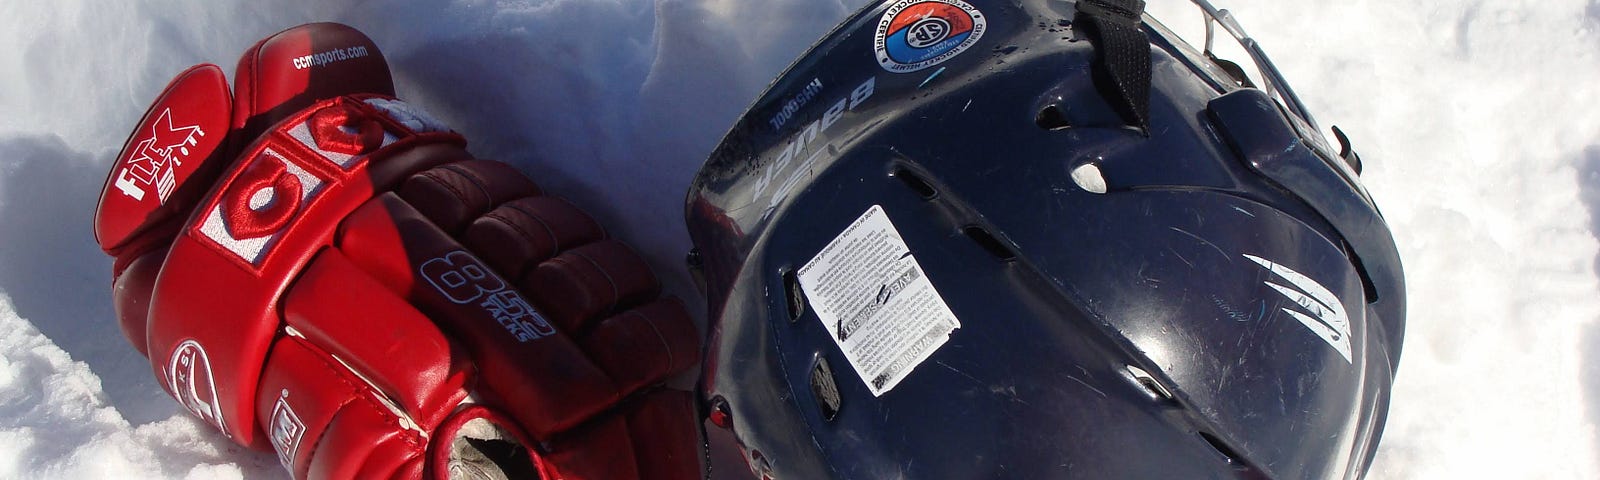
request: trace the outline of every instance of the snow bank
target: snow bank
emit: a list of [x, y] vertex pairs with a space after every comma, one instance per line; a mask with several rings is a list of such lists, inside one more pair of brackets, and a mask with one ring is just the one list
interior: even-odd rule
[[243, 450], [210, 430], [206, 425], [182, 415], [134, 427], [106, 400], [99, 377], [84, 363], [75, 360], [18, 314], [9, 298], [0, 298], [0, 370], [0, 453], [0, 478], [208, 478], [219, 479], [281, 475], [275, 457]]
[[1366, 181], [1394, 229], [1408, 275], [1410, 323], [1387, 431], [1372, 478], [1598, 478], [1596, 416], [1600, 414], [1600, 379], [1594, 366], [1600, 357], [1600, 284], [1596, 280], [1597, 228], [1600, 150], [1600, 36], [1600, 3], [1562, 0], [1489, 2], [1241, 2], [1235, 7], [1247, 28], [1261, 40], [1322, 122], [1344, 126], [1367, 161]]
[[[94, 246], [88, 221], [107, 165], [147, 103], [174, 73], [195, 62], [212, 61], [231, 71], [235, 56], [257, 39], [293, 24], [330, 20], [351, 24], [372, 36], [390, 59], [402, 94], [468, 134], [478, 155], [513, 162], [551, 190], [590, 206], [625, 239], [640, 247], [679, 295], [692, 296], [680, 262], [687, 245], [679, 209], [689, 177], [734, 118], [789, 61], [866, 0], [564, 0], [409, 2], [232, 1], [104, 2], [0, 2], [0, 155], [0, 478], [281, 478], [274, 456], [242, 450], [187, 418], [150, 380], [147, 364], [122, 341], [109, 307], [108, 262]], [[1411, 322], [1391, 417], [1372, 478], [1598, 478], [1600, 404], [1600, 246], [1600, 82], [1600, 4], [1592, 0], [1459, 0], [1303, 2], [1220, 0], [1261, 41], [1322, 123], [1343, 126], [1367, 161], [1366, 182], [1385, 210], [1401, 247], [1410, 286]], [[1156, 0], [1150, 10], [1178, 30], [1197, 35], [1200, 24], [1185, 0]]]

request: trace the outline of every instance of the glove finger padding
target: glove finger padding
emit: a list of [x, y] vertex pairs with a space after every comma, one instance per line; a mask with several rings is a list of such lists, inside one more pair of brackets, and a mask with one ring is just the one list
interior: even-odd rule
[[474, 221], [462, 239], [464, 245], [480, 253], [490, 266], [512, 278], [520, 279], [531, 268], [573, 246], [591, 243], [605, 238], [605, 232], [594, 220], [566, 201], [553, 197], [531, 197], [516, 200], [504, 204]]
[[[151, 207], [104, 200], [117, 193], [115, 169], [97, 215], [98, 239], [117, 259], [114, 293], [123, 328], [137, 349], [149, 356], [161, 382], [184, 406], [241, 444], [274, 449], [296, 478], [408, 478], [489, 472], [514, 478], [531, 472], [547, 478], [700, 478], [699, 433], [692, 396], [658, 387], [667, 377], [699, 363], [700, 337], [681, 302], [660, 296], [660, 284], [642, 259], [569, 202], [544, 195], [537, 185], [506, 164], [472, 158], [461, 137], [409, 105], [381, 94], [389, 75], [333, 86], [325, 84], [383, 64], [375, 46], [351, 28], [315, 23], [286, 31], [261, 42], [242, 59], [232, 127], [219, 127], [203, 155], [222, 175], [210, 192]], [[216, 77], [206, 71], [180, 78], [151, 111], [172, 104], [195, 110], [216, 102]], [[219, 176], [177, 171], [179, 191], [205, 191], [199, 185]], [[184, 103], [190, 89], [210, 100]], [[318, 69], [345, 61], [330, 77]], [[231, 115], [225, 102], [213, 122]], [[133, 212], [143, 220], [112, 219]], [[144, 124], [161, 123], [148, 113]]]

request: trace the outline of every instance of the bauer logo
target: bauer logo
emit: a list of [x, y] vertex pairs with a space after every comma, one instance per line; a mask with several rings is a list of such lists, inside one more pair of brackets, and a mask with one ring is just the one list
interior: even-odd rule
[[207, 354], [201, 344], [194, 340], [186, 340], [177, 346], [170, 357], [166, 371], [169, 389], [175, 398], [190, 412], [219, 429], [227, 436], [231, 438], [231, 433], [226, 426]]
[[885, 70], [895, 73], [910, 73], [937, 65], [966, 51], [983, 36], [987, 25], [986, 19], [978, 9], [961, 0], [900, 0], [893, 3], [884, 13], [879, 22], [874, 38], [874, 48], [878, 62]]

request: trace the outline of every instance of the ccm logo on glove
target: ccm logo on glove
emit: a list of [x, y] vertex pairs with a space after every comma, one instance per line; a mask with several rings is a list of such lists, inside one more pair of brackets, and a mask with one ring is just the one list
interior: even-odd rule
[[[314, 202], [327, 184], [334, 183], [366, 153], [393, 143], [399, 135], [389, 131], [369, 113], [349, 104], [338, 104], [313, 114], [303, 123], [288, 129], [288, 138], [278, 137], [260, 144], [241, 173], [225, 186], [219, 202], [208, 209], [198, 231], [206, 238], [251, 266], [258, 266], [276, 241], [306, 207]], [[281, 153], [278, 149], [299, 149], [301, 147], [315, 155]]]

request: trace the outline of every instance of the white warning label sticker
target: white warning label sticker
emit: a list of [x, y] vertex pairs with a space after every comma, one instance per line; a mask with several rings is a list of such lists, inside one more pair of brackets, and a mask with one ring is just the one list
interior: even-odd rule
[[960, 323], [931, 283], [881, 206], [873, 205], [796, 273], [811, 306], [854, 369], [876, 397], [891, 389], [948, 340]]

